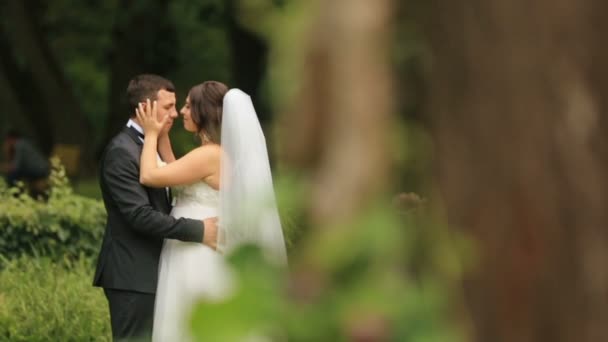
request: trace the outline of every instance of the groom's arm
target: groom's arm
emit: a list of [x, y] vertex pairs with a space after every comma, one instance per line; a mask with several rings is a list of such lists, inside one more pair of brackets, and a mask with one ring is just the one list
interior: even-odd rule
[[162, 213], [156, 210], [151, 206], [147, 191], [139, 182], [139, 167], [127, 150], [119, 147], [108, 151], [105, 158], [101, 176], [108, 192], [118, 209], [132, 228], [140, 233], [161, 238], [169, 238], [184, 241], [203, 242], [204, 226], [202, 221], [182, 218], [178, 219]]

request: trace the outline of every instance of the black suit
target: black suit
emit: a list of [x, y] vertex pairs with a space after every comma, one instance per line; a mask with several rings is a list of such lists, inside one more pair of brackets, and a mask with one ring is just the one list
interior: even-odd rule
[[148, 188], [139, 183], [139, 168], [142, 143], [134, 129], [125, 127], [108, 145], [101, 160], [100, 167], [100, 183], [103, 199], [107, 213], [107, 223], [94, 280], [94, 286], [103, 287], [109, 302], [113, 335], [114, 339], [148, 336], [151, 332], [155, 292], [157, 287], [159, 258], [164, 238], [176, 239], [184, 241], [203, 242], [203, 225], [201, 221], [188, 219], [176, 219], [168, 215], [171, 208], [166, 192], [164, 188]]

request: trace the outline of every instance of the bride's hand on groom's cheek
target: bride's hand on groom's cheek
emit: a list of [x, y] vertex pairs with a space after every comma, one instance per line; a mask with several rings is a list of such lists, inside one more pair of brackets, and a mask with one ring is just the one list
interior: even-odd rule
[[136, 109], [136, 115], [141, 125], [144, 130], [145, 134], [154, 134], [158, 135], [162, 132], [166, 125], [168, 118], [167, 116], [163, 117], [160, 121], [157, 118], [158, 109], [157, 108], [157, 102], [155, 101], [151, 102], [150, 99], [147, 99], [146, 103], [139, 103]]

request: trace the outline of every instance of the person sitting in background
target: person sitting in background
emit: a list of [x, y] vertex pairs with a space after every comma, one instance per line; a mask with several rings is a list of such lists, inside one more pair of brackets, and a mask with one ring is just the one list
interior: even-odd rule
[[5, 163], [1, 164], [0, 171], [6, 176], [6, 180], [9, 186], [14, 186], [17, 181], [23, 181], [31, 185], [47, 178], [50, 171], [50, 165], [48, 160], [31, 142], [24, 138], [16, 130], [9, 130], [6, 135], [4, 141], [3, 151], [5, 155]]

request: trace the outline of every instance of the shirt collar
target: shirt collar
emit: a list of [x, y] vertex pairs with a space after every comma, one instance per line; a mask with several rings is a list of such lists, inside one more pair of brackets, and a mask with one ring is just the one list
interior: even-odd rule
[[[129, 119], [126, 126], [128, 127], [132, 127], [133, 128], [137, 131], [143, 136], [144, 135], [144, 131], [142, 127], [136, 122], [132, 119]], [[144, 139], [140, 136], [138, 136], [140, 140], [144, 141], [142, 140]]]

